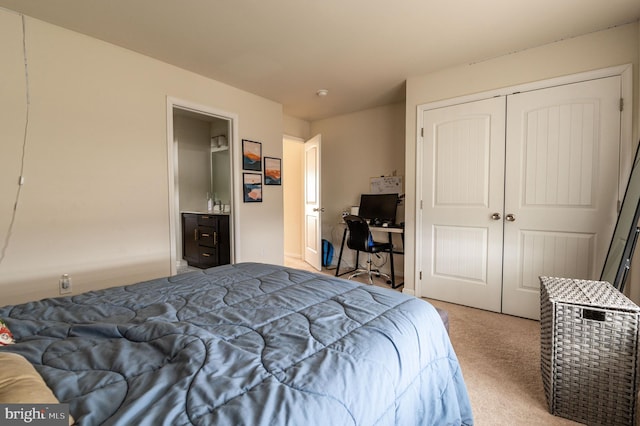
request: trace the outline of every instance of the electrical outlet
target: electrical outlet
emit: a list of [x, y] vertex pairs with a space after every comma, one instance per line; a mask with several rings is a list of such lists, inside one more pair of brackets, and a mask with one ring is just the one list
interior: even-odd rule
[[60, 279], [59, 282], [59, 292], [61, 295], [64, 294], [68, 294], [72, 292], [72, 283], [71, 278], [69, 274], [63, 274]]

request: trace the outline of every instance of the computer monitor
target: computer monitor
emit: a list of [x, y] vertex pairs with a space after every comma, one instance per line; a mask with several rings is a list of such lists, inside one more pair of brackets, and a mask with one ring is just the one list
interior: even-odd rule
[[360, 203], [358, 214], [360, 217], [371, 220], [376, 219], [384, 223], [395, 224], [396, 214], [399, 196], [396, 192], [392, 194], [361, 194]]

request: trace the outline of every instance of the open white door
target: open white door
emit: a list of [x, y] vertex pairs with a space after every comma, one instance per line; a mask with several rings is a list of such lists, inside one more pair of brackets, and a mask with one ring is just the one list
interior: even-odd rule
[[321, 270], [322, 260], [321, 215], [322, 210], [321, 203], [321, 135], [317, 135], [305, 142], [304, 157], [304, 205], [304, 260], [313, 267], [319, 271]]

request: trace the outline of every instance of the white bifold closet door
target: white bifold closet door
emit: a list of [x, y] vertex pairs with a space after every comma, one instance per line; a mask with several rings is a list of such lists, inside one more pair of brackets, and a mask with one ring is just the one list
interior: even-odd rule
[[620, 76], [600, 79], [510, 95], [425, 111], [424, 116], [421, 235], [422, 295], [478, 308], [535, 319], [539, 317], [539, 275], [589, 279], [599, 278], [616, 219], [619, 161], [620, 127]]
[[422, 264], [423, 296], [498, 312], [501, 310], [503, 234], [502, 212], [504, 203], [505, 98], [492, 98], [485, 100], [426, 111], [424, 117], [423, 179], [422, 250], [423, 259]]
[[505, 221], [505, 238], [502, 312], [532, 318], [539, 318], [539, 275], [587, 279], [599, 279], [612, 236], [617, 214], [620, 136], [620, 77], [607, 78], [518, 94], [507, 98], [507, 134], [505, 196], [505, 214], [515, 217], [514, 222]]

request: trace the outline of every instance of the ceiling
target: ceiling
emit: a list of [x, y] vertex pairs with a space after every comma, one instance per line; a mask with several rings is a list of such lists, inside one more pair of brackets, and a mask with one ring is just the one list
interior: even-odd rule
[[[533, 47], [635, 21], [640, 20], [640, 0], [634, 0], [244, 0], [0, 0], [0, 6], [121, 46], [283, 104], [284, 114], [311, 121], [404, 100], [405, 80], [411, 76], [418, 76], [449, 67], [481, 61]], [[328, 89], [328, 97], [316, 96], [317, 89]]]

